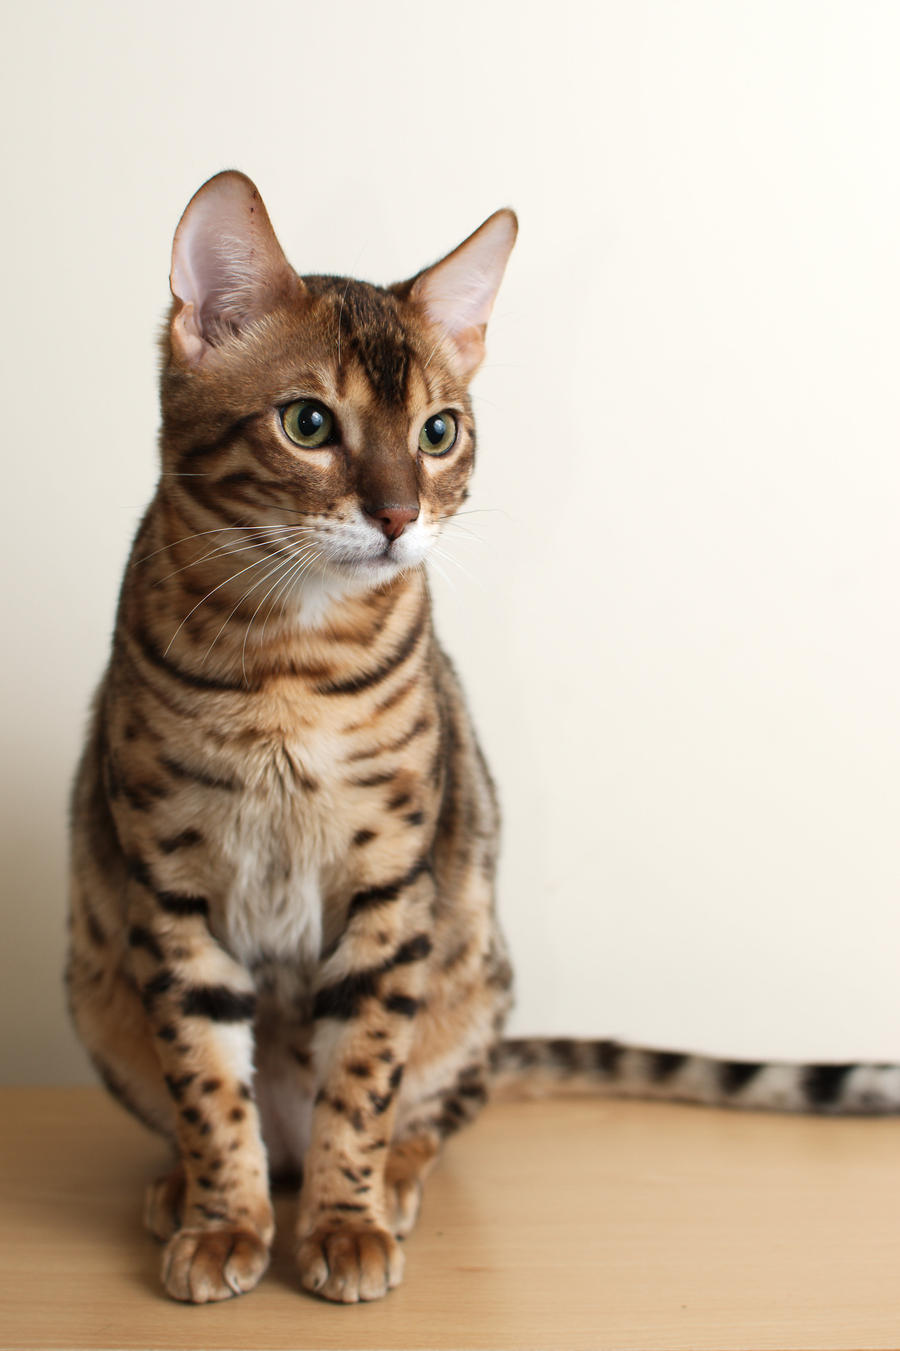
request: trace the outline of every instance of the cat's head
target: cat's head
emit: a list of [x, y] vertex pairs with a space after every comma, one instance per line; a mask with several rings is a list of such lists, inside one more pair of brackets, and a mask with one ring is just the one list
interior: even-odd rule
[[257, 189], [244, 175], [229, 170], [208, 181], [190, 201], [175, 234], [171, 279], [174, 301], [164, 345], [162, 395], [164, 468], [169, 492], [189, 495], [212, 529], [224, 522], [254, 528], [291, 529], [304, 548], [308, 572], [328, 576], [338, 589], [381, 585], [422, 562], [445, 521], [463, 502], [473, 463], [475, 436], [468, 386], [484, 355], [484, 331], [516, 234], [516, 218], [510, 210], [499, 210], [447, 257], [407, 281], [384, 288], [342, 277], [298, 276], [284, 258]]

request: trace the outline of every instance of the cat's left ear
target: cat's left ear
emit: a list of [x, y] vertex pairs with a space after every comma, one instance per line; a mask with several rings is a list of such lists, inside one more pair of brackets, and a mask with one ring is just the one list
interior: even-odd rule
[[243, 174], [229, 169], [208, 180], [193, 197], [182, 215], [174, 239], [170, 283], [176, 306], [171, 328], [173, 350], [191, 365], [199, 364], [226, 334], [238, 332], [273, 308], [280, 300], [303, 291], [302, 283], [287, 261], [275, 235], [264, 204], [253, 182]]
[[515, 213], [506, 207], [496, 212], [451, 253], [398, 290], [424, 311], [425, 317], [449, 338], [453, 362], [466, 380], [473, 376], [485, 354], [484, 336], [488, 319], [517, 235], [518, 225]]

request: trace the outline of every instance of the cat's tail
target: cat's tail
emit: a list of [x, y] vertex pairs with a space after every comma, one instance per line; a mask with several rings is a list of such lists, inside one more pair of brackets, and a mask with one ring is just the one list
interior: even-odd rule
[[819, 1064], [720, 1059], [708, 1056], [642, 1048], [607, 1040], [526, 1038], [503, 1041], [498, 1048], [494, 1067], [493, 1096], [514, 1098], [579, 1094], [659, 1099], [749, 1109], [809, 1113], [878, 1115], [900, 1113], [900, 1064], [853, 1063]]

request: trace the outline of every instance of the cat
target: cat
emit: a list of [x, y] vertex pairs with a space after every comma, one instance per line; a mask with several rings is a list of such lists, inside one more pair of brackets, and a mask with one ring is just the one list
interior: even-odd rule
[[405, 1237], [444, 1139], [478, 1113], [490, 1091], [555, 1085], [755, 1106], [889, 1111], [900, 1099], [897, 1070], [849, 1066], [769, 1066], [629, 1048], [610, 1041], [503, 1041], [513, 978], [492, 895], [498, 842], [497, 799], [452, 667], [434, 637], [424, 562], [443, 527], [465, 500], [476, 448], [469, 384], [484, 355], [485, 328], [518, 230], [514, 213], [501, 209], [438, 263], [387, 289], [339, 276], [298, 276], [286, 261], [254, 184], [231, 170], [204, 183], [186, 208], [173, 241], [170, 317], [163, 337], [161, 479], [136, 536], [120, 595], [110, 662], [99, 689], [73, 793], [69, 995], [75, 1026], [110, 1092], [175, 1146], [175, 1168], [148, 1188], [144, 1222], [164, 1244], [161, 1281], [174, 1299], [203, 1303], [250, 1291], [266, 1270], [273, 1233], [269, 1175], [303, 1173], [295, 1241], [300, 1284], [341, 1303], [379, 1298], [401, 1280]]

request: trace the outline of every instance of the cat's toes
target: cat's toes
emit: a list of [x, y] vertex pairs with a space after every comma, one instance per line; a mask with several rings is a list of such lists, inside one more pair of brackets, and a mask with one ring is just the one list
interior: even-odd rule
[[414, 1227], [418, 1216], [423, 1192], [422, 1182], [417, 1178], [399, 1180], [387, 1188], [389, 1221], [390, 1227], [394, 1235], [401, 1239], [407, 1237]]
[[226, 1228], [210, 1230], [181, 1229], [171, 1238], [163, 1254], [162, 1275], [163, 1283], [169, 1295], [178, 1300], [196, 1303], [202, 1303], [226, 1299], [253, 1289], [267, 1268], [269, 1257], [268, 1248], [256, 1233], [246, 1229]]
[[166, 1241], [176, 1232], [180, 1225], [185, 1186], [184, 1170], [179, 1166], [170, 1173], [155, 1180], [148, 1185], [145, 1195], [143, 1222], [148, 1231], [162, 1241]]
[[404, 1255], [392, 1234], [380, 1229], [348, 1226], [334, 1229], [320, 1228], [302, 1241], [298, 1249], [298, 1262], [302, 1284], [306, 1289], [336, 1302], [350, 1303], [378, 1299], [402, 1281]]

